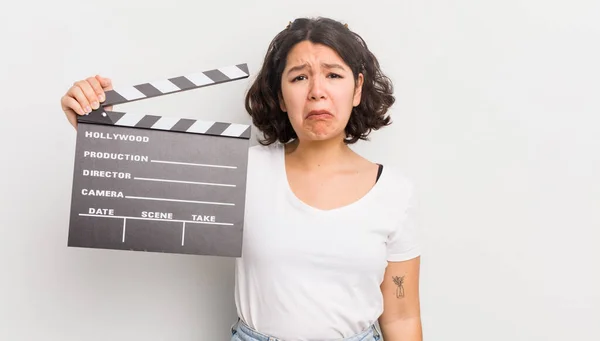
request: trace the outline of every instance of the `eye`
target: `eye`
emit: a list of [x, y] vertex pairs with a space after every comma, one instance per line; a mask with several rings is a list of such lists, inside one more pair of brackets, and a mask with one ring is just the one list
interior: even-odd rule
[[302, 75], [300, 76], [298, 76], [292, 79], [292, 82], [294, 82], [305, 79], [306, 77]]
[[332, 78], [344, 78], [340, 75], [335, 73], [330, 73], [328, 76]]

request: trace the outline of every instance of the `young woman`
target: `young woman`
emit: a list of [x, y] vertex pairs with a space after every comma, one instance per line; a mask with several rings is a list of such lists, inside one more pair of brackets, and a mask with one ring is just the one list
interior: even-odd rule
[[[327, 18], [303, 19], [290, 23], [271, 42], [262, 67], [247, 94], [245, 103], [254, 125], [263, 133], [260, 143], [249, 150], [246, 208], [242, 257], [236, 260], [235, 298], [239, 320], [232, 326], [232, 340], [255, 341], [286, 340], [378, 340], [382, 336], [387, 341], [422, 341], [419, 295], [420, 251], [416, 235], [414, 187], [409, 179], [396, 169], [371, 162], [353, 151], [349, 146], [360, 140], [366, 140], [370, 132], [390, 124], [388, 109], [394, 102], [391, 82], [381, 71], [378, 62], [361, 37], [339, 22]], [[76, 127], [76, 117], [97, 108], [104, 99], [104, 91], [111, 89], [110, 79], [96, 76], [75, 83], [62, 98], [62, 108], [70, 122]]]

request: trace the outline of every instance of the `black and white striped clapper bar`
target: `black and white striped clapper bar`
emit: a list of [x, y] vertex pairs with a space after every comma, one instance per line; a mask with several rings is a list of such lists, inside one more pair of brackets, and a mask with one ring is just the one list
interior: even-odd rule
[[249, 74], [247, 64], [239, 64], [184, 76], [107, 91], [105, 100], [100, 108], [78, 119], [68, 246], [75, 247], [233, 257], [241, 257], [243, 223], [244, 219], [247, 163], [251, 129], [249, 125], [104, 110], [106, 106], [136, 101], [248, 78]]

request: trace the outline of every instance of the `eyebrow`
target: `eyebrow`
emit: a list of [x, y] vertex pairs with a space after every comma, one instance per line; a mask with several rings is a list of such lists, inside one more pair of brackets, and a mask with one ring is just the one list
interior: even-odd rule
[[[321, 66], [327, 69], [338, 69], [345, 70], [345, 69], [342, 65], [334, 63], [322, 63]], [[287, 73], [287, 74], [298, 71], [302, 70], [308, 67], [308, 64], [304, 64], [298, 65], [290, 68]]]

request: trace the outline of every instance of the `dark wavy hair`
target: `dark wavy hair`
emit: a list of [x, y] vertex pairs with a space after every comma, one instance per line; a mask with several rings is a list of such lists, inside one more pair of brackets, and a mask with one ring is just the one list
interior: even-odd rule
[[355, 84], [359, 73], [363, 73], [364, 79], [360, 104], [353, 109], [345, 130], [346, 136], [345, 143], [352, 144], [359, 140], [367, 140], [371, 131], [391, 124], [390, 118], [386, 114], [395, 101], [391, 80], [382, 73], [378, 60], [368, 48], [362, 37], [352, 31], [343, 23], [327, 18], [298, 18], [274, 37], [269, 46], [262, 66], [245, 97], [245, 107], [252, 119], [253, 124], [263, 133], [264, 137], [259, 143], [266, 145], [279, 141], [285, 143], [297, 137], [287, 116], [281, 109], [279, 102], [281, 91], [281, 80], [289, 51], [298, 43], [307, 40], [314, 43], [326, 45], [336, 51], [353, 72]]

